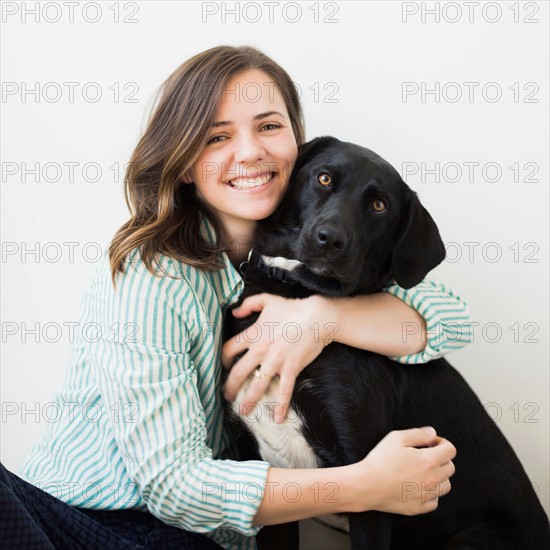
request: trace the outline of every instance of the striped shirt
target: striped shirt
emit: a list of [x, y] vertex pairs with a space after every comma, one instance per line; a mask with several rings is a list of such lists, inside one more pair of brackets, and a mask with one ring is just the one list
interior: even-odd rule
[[[126, 270], [116, 275], [116, 290], [112, 284], [107, 250], [98, 263], [85, 292], [81, 305], [77, 336], [64, 385], [54, 398], [61, 415], [50, 425], [45, 437], [30, 450], [19, 472], [22, 478], [72, 505], [91, 509], [138, 509], [149, 512], [170, 525], [205, 534], [227, 549], [253, 549], [259, 526], [251, 526], [263, 496], [269, 464], [263, 461], [238, 461], [224, 421], [220, 384], [223, 313], [239, 298], [245, 283], [224, 253], [225, 268], [216, 272], [202, 271], [163, 255], [157, 262], [169, 276], [156, 277], [147, 270], [136, 248], [125, 261]], [[424, 352], [393, 359], [405, 363], [424, 363], [470, 341], [468, 331], [447, 330], [470, 321], [467, 310], [460, 298], [440, 284], [426, 281], [407, 291], [395, 285], [385, 289], [418, 310], [426, 320], [430, 338]], [[216, 239], [212, 226], [204, 219], [200, 231], [212, 243]]]

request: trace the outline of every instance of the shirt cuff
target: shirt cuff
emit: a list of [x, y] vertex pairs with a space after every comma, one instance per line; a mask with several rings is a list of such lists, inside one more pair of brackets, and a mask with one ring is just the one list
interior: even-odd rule
[[221, 512], [225, 524], [246, 536], [255, 536], [263, 526], [259, 525], [253, 526], [252, 522], [260, 506], [265, 492], [269, 466], [268, 462], [257, 460], [249, 460], [244, 462], [234, 461], [223, 461], [231, 463], [231, 477], [219, 484], [215, 483], [210, 485], [205, 484], [206, 495], [215, 493], [219, 493]]
[[[422, 316], [426, 323], [427, 340], [425, 349], [418, 353], [401, 356], [389, 357], [395, 361], [405, 364], [416, 364], [425, 363], [443, 356], [448, 352], [460, 349], [472, 341], [473, 330], [470, 314], [467, 306], [453, 290], [440, 283], [428, 279], [409, 289], [404, 289], [396, 284], [383, 289], [404, 301], [408, 305], [413, 308]], [[419, 327], [404, 327], [403, 336], [415, 334]]]

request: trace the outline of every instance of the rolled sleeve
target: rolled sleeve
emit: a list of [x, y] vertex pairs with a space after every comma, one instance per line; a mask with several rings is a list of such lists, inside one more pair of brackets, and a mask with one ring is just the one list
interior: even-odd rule
[[[392, 285], [382, 289], [403, 300], [408, 305], [416, 310], [423, 318], [426, 324], [427, 340], [425, 349], [418, 353], [403, 356], [391, 357], [391, 359], [404, 364], [412, 364], [425, 363], [443, 356], [449, 352], [460, 349], [472, 340], [472, 327], [470, 314], [466, 303], [451, 289], [440, 283], [429, 280], [425, 280], [410, 289], [404, 289], [398, 285]], [[403, 334], [412, 334], [420, 329], [417, 327], [404, 327]]]

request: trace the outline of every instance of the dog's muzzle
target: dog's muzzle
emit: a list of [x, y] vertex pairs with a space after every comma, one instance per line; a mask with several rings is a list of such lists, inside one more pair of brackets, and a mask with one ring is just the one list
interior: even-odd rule
[[347, 229], [342, 224], [332, 220], [325, 220], [314, 225], [308, 233], [305, 240], [306, 248], [312, 256], [330, 260], [342, 257], [346, 254], [350, 240]]

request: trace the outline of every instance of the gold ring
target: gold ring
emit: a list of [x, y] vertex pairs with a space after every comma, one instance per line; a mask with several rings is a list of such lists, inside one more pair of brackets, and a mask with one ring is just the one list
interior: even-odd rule
[[273, 377], [271, 376], [266, 375], [260, 371], [260, 367], [258, 367], [254, 372], [254, 376], [261, 379], [268, 381], [271, 381]]

